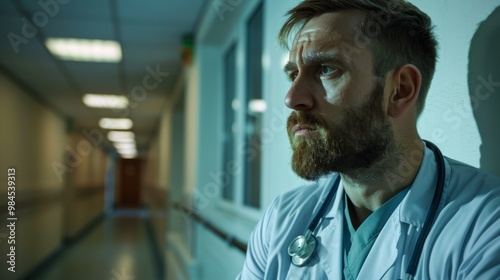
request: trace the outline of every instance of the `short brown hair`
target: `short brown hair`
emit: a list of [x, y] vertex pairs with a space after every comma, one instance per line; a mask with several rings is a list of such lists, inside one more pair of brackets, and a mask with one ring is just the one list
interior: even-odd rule
[[305, 0], [287, 13], [288, 18], [281, 29], [279, 35], [280, 45], [287, 47], [290, 34], [295, 27], [302, 27], [311, 19], [326, 13], [349, 9], [366, 11], [365, 17], [360, 24], [361, 34], [367, 38], [368, 46], [372, 52], [374, 59], [374, 74], [384, 78], [388, 72], [409, 63], [415, 65], [422, 74], [422, 82], [417, 105], [418, 115], [422, 112], [434, 72], [437, 58], [437, 42], [434, 35], [430, 17], [412, 4], [403, 0]]

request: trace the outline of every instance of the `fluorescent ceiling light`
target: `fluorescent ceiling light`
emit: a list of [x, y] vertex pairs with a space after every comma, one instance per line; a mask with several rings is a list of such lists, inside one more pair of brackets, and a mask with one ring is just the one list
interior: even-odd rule
[[267, 107], [266, 101], [262, 99], [255, 99], [250, 101], [248, 105], [248, 109], [250, 112], [257, 113], [261, 113], [265, 111]]
[[99, 126], [104, 129], [110, 129], [127, 130], [132, 128], [133, 127], [133, 123], [130, 119], [124, 118], [101, 118], [99, 122]]
[[137, 151], [131, 152], [121, 152], [119, 151], [120, 156], [123, 157], [130, 158], [134, 158], [138, 155]]
[[135, 145], [135, 140], [133, 139], [124, 138], [122, 139], [117, 139], [113, 140], [113, 142], [118, 143], [134, 143]]
[[117, 149], [136, 149], [136, 144], [133, 142], [124, 143], [122, 142], [118, 142], [113, 144], [113, 146]]
[[96, 94], [88, 93], [83, 96], [83, 101], [86, 106], [94, 108], [103, 108], [122, 109], [128, 107], [129, 102], [127, 97], [120, 95], [114, 95]]
[[97, 62], [119, 62], [122, 58], [121, 46], [117, 41], [107, 40], [93, 40], [87, 39], [65, 38], [48, 38], [45, 43], [46, 46], [53, 55], [61, 59], [74, 61]]
[[133, 132], [127, 131], [110, 131], [107, 136], [108, 136], [108, 140], [112, 141], [113, 142], [130, 142], [134, 140], [135, 139], [135, 135]]
[[137, 157], [137, 155], [121, 155], [121, 158], [128, 159], [132, 159]]
[[119, 149], [121, 150], [117, 150], [119, 154], [124, 155], [135, 155], [137, 154], [137, 150], [135, 149]]

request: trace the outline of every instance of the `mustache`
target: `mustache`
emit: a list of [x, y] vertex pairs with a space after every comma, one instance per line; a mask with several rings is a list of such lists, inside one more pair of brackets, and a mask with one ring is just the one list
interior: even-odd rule
[[295, 125], [306, 125], [315, 128], [326, 128], [327, 126], [327, 122], [321, 116], [301, 111], [293, 111], [288, 118], [287, 123], [287, 129], [290, 134], [292, 130]]

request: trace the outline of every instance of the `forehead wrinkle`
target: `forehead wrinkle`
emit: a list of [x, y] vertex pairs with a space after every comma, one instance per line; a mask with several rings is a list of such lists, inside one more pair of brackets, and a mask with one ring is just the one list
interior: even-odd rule
[[348, 41], [342, 33], [335, 30], [325, 29], [311, 28], [302, 31], [296, 38], [291, 51], [290, 60], [299, 60], [298, 63], [309, 64], [316, 64], [327, 61], [330, 62], [339, 62], [343, 60], [346, 60], [339, 48], [343, 42]]
[[294, 70], [297, 69], [297, 62], [295, 61], [298, 56], [299, 63], [302, 63], [302, 54], [304, 51], [305, 47], [303, 44], [297, 45], [299, 44], [294, 43], [294, 46], [289, 55], [289, 62], [284, 66], [284, 70], [285, 72], [289, 72]]
[[310, 39], [318, 42], [339, 44], [344, 42], [350, 45], [355, 45], [355, 37], [360, 31], [366, 15], [365, 11], [352, 10], [348, 9], [340, 12], [332, 12], [323, 14], [313, 18], [304, 24], [304, 25], [299, 32], [297, 37], [304, 41], [303, 35]]
[[[348, 64], [346, 60], [341, 53], [336, 50], [330, 50], [325, 52], [321, 51], [316, 51], [302, 52], [302, 55], [300, 57], [300, 64], [308, 66], [311, 65], [320, 65], [330, 63], [334, 63], [344, 67]], [[290, 72], [298, 68], [296, 61], [290, 61], [285, 65], [284, 70], [286, 72]]]
[[317, 33], [317, 29], [313, 28], [312, 29], [310, 28], [308, 29], [304, 26], [298, 33], [294, 43], [305, 42], [310, 42], [315, 40], [316, 38]]

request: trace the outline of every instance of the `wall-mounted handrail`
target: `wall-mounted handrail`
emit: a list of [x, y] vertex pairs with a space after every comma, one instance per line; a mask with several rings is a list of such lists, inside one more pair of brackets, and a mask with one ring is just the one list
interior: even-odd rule
[[235, 247], [241, 251], [245, 253], [247, 249], [247, 244], [238, 240], [231, 235], [226, 233], [222, 230], [218, 228], [196, 212], [195, 210], [187, 206], [177, 202], [174, 204], [174, 208], [180, 211], [185, 213], [204, 226], [209, 230], [221, 238], [225, 240], [230, 245]]

